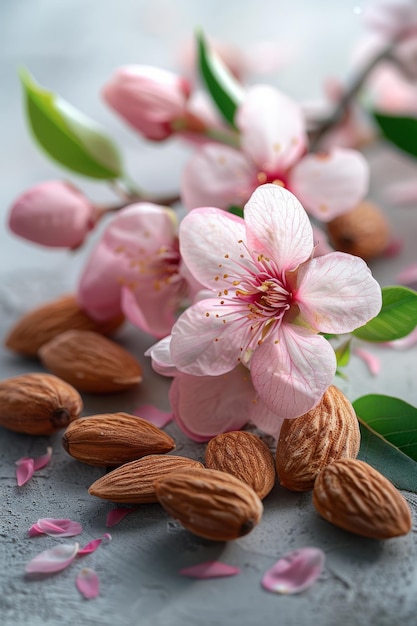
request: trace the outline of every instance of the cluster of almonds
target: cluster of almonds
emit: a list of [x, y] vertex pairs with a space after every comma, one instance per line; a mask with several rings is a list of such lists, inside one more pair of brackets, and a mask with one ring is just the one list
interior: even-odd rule
[[[263, 511], [262, 501], [275, 485], [277, 476], [283, 486], [294, 491], [313, 491], [313, 504], [321, 516], [341, 528], [366, 537], [384, 539], [409, 533], [412, 524], [410, 508], [398, 490], [382, 475], [367, 464], [356, 459], [360, 443], [358, 421], [351, 403], [338, 388], [331, 386], [316, 407], [301, 417], [284, 421], [277, 444], [275, 461], [269, 448], [257, 435], [243, 431], [228, 432], [214, 437], [206, 446], [205, 465], [193, 459], [167, 454], [175, 449], [175, 442], [169, 435], [146, 420], [124, 413], [103, 414], [79, 418], [83, 405], [77, 389], [92, 392], [119, 391], [140, 381], [140, 367], [129, 353], [98, 334], [97, 329], [87, 325], [73, 298], [68, 296], [26, 315], [12, 330], [6, 341], [7, 347], [26, 354], [39, 354], [43, 362], [54, 374], [30, 374], [14, 377], [0, 382], [0, 425], [18, 432], [47, 435], [66, 427], [63, 439], [64, 448], [73, 458], [91, 465], [114, 468], [90, 486], [88, 493], [113, 502], [131, 504], [158, 502], [186, 528], [198, 536], [219, 541], [235, 539], [248, 533], [261, 519]], [[36, 340], [28, 335], [22, 340], [24, 332], [31, 326], [37, 330]], [[77, 320], [76, 330], [68, 328], [70, 317]], [[120, 322], [115, 320], [105, 331], [115, 329]], [[39, 315], [39, 326], [32, 324], [35, 317]], [[44, 314], [46, 309], [49, 313], [49, 323]], [[50, 316], [53, 307], [58, 315]]]

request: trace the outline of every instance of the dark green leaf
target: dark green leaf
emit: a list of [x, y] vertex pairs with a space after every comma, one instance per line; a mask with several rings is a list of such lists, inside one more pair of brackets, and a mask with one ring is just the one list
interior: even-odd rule
[[233, 205], [227, 208], [228, 212], [243, 218], [244, 217], [243, 208], [239, 206], [238, 206]]
[[410, 155], [417, 157], [417, 117], [399, 116], [391, 116], [375, 112], [374, 111], [373, 116], [381, 131], [384, 137], [392, 143]]
[[357, 414], [370, 428], [408, 456], [417, 461], [417, 408], [400, 399], [389, 396], [375, 394], [371, 394], [362, 397], [353, 402], [353, 406]]
[[360, 423], [361, 437], [361, 444], [358, 458], [366, 462], [373, 467], [391, 481], [397, 488], [417, 493], [417, 463], [386, 441], [379, 435], [373, 432], [367, 425]]
[[71, 105], [51, 92], [43, 89], [36, 84], [28, 72], [24, 70], [20, 74], [25, 93], [27, 117], [34, 136], [40, 145], [50, 157], [72, 171], [95, 179], [115, 179], [122, 175], [121, 160], [117, 149], [113, 143], [102, 131], [95, 122], [85, 116]]
[[234, 119], [236, 110], [242, 99], [243, 90], [241, 86], [236, 80], [215, 52], [210, 49], [202, 33], [197, 33], [198, 59], [198, 67], [206, 87], [218, 109], [224, 118], [230, 125], [234, 126]]
[[417, 292], [402, 286], [394, 286], [382, 288], [382, 307], [380, 313], [366, 324], [358, 329], [354, 330], [352, 334], [361, 339], [374, 342], [382, 342], [395, 340], [406, 336], [417, 326]]
[[338, 367], [342, 367], [346, 366], [349, 362], [351, 354], [351, 339], [349, 339], [335, 349], [335, 353]]

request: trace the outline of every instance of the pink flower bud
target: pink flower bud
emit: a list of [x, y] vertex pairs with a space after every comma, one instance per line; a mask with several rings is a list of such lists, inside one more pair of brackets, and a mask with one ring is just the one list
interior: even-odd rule
[[12, 232], [30, 241], [50, 247], [76, 248], [82, 243], [87, 233], [94, 225], [98, 217], [97, 209], [88, 200], [83, 194], [70, 184], [62, 181], [46, 181], [29, 189], [16, 200], [11, 209], [9, 217], [9, 226]]
[[117, 112], [131, 126], [149, 139], [158, 141], [166, 139], [174, 132], [173, 123], [180, 121], [184, 118], [186, 103], [190, 93], [190, 86], [186, 79], [166, 70], [150, 66], [130, 65], [118, 69], [110, 81], [105, 85], [102, 94], [107, 104]]

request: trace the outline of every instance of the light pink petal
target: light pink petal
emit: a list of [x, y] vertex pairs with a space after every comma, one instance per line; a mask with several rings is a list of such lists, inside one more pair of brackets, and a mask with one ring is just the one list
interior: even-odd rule
[[211, 143], [199, 148], [185, 165], [183, 172], [181, 184], [181, 195], [183, 203], [188, 210], [204, 206], [214, 206], [224, 210], [233, 205], [242, 207], [257, 184], [257, 172], [255, 166], [247, 157], [237, 150], [228, 146]]
[[94, 599], [99, 595], [100, 585], [98, 576], [94, 570], [90, 568], [83, 568], [78, 574], [76, 578], [76, 586], [82, 595], [87, 599]]
[[177, 370], [172, 361], [170, 350], [171, 335], [169, 335], [152, 346], [145, 352], [145, 356], [151, 357], [153, 369], [158, 373], [164, 376], [175, 376]]
[[230, 277], [235, 275], [242, 267], [250, 267], [248, 256], [248, 251], [244, 244], [246, 237], [245, 223], [243, 219], [215, 208], [198, 208], [188, 214], [180, 224], [180, 249], [183, 260], [192, 274], [203, 286], [217, 293], [219, 290], [230, 289]]
[[146, 420], [150, 422], [159, 428], [163, 428], [174, 419], [173, 413], [160, 410], [159, 408], [153, 405], [146, 404], [148, 405], [142, 405], [133, 411], [133, 414]]
[[180, 569], [179, 574], [189, 577], [199, 579], [205, 579], [230, 576], [236, 575], [240, 573], [240, 569], [218, 561], [208, 561], [196, 565]]
[[278, 178], [280, 174], [284, 175], [287, 168], [294, 164], [304, 151], [306, 145], [305, 122], [301, 107], [294, 101], [273, 87], [266, 85], [257, 85], [249, 89], [236, 115], [236, 123], [241, 133], [242, 150], [256, 163], [258, 171], [274, 175]]
[[304, 414], [318, 403], [325, 391], [332, 382], [336, 369], [336, 359], [334, 351], [329, 342], [321, 335], [312, 334], [307, 328], [288, 324], [282, 324], [278, 336], [278, 341], [267, 341], [255, 350], [250, 362], [252, 382], [260, 397], [273, 413], [282, 418], [294, 418]]
[[404, 205], [409, 204], [413, 205], [417, 205], [417, 184], [415, 180], [410, 180], [408, 181], [403, 181], [392, 185], [387, 188], [386, 193], [389, 201], [395, 204]]
[[401, 238], [392, 238], [383, 252], [383, 256], [386, 258], [392, 258], [398, 256], [401, 251], [403, 250], [404, 246], [404, 240]]
[[312, 224], [313, 231], [314, 247], [314, 257], [322, 256], [329, 253], [335, 251], [330, 245], [328, 241], [327, 235], [318, 227]]
[[69, 519], [42, 518], [37, 521], [36, 525], [37, 529], [41, 530], [43, 533], [49, 536], [66, 537], [75, 536], [82, 533], [82, 525]]
[[27, 483], [34, 475], [34, 459], [25, 457], [16, 461], [16, 475], [17, 485], [20, 487]]
[[281, 427], [284, 420], [277, 413], [272, 411], [258, 396], [255, 399], [251, 404], [248, 410], [250, 419], [249, 421], [262, 431], [272, 436], [276, 439], [278, 439]]
[[369, 184], [369, 167], [363, 155], [357, 151], [348, 149], [336, 149], [326, 154], [307, 154], [291, 171], [288, 183], [289, 187], [308, 211], [317, 219], [326, 222], [354, 208], [367, 193]]
[[313, 233], [309, 219], [305, 211], [295, 196], [287, 190], [273, 184], [261, 185], [253, 194], [244, 209], [245, 222], [247, 227], [247, 241], [249, 250], [259, 252], [272, 258], [280, 271], [295, 268], [310, 257], [313, 251]]
[[298, 269], [297, 284], [293, 296], [300, 309], [302, 319], [313, 328], [322, 332], [338, 334], [352, 331], [361, 326], [379, 313], [382, 302], [381, 289], [377, 281], [373, 278], [369, 269], [365, 262], [358, 257], [339, 252], [335, 252], [316, 258], [304, 264]]
[[396, 275], [396, 281], [400, 283], [405, 285], [410, 284], [417, 283], [417, 263], [413, 263], [405, 268]]
[[364, 361], [368, 368], [370, 373], [374, 376], [378, 375], [380, 371], [381, 367], [381, 363], [379, 359], [374, 355], [370, 352], [361, 348], [357, 347], [353, 349], [353, 353], [355, 354]]
[[43, 455], [34, 459], [34, 470], [36, 471], [48, 465], [51, 459], [52, 455], [52, 447], [48, 447], [47, 450], [46, 454]]
[[238, 366], [231, 371], [220, 376], [196, 376], [180, 373], [176, 376], [170, 388], [169, 399], [177, 422], [181, 429], [192, 439], [199, 442], [207, 441], [216, 435], [228, 431], [241, 429], [249, 420], [249, 412], [256, 396], [248, 370], [242, 366]]
[[180, 305], [180, 294], [175, 285], [166, 285], [156, 289], [153, 284], [146, 281], [139, 288], [134, 291], [124, 286], [121, 292], [121, 304], [122, 310], [128, 320], [140, 329], [157, 338], [162, 338], [169, 334], [175, 321], [175, 313], [178, 309]]
[[266, 572], [262, 579], [262, 586], [268, 591], [285, 594], [293, 594], [301, 592], [310, 587], [319, 577], [323, 569], [325, 561], [325, 555], [323, 551], [317, 548], [309, 547], [305, 547], [287, 554], [276, 562], [274, 566]]
[[78, 552], [79, 546], [78, 542], [73, 544], [63, 544], [44, 551], [39, 554], [28, 563], [25, 568], [26, 573], [33, 574], [42, 574], [58, 572], [66, 568], [72, 563]]
[[29, 537], [33, 537], [41, 535], [44, 535], [44, 533], [42, 529], [35, 523], [28, 529], [28, 533]]
[[136, 508], [132, 507], [133, 508], [123, 507], [117, 507], [111, 510], [110, 510], [106, 518], [106, 527], [112, 527], [116, 525], [124, 519], [128, 515], [133, 512], [137, 510]]
[[82, 548], [79, 549], [78, 554], [79, 556], [83, 556], [95, 552], [102, 542], [108, 543], [112, 538], [109, 533], [106, 533], [101, 537], [93, 540], [88, 543]]
[[242, 356], [238, 346], [246, 346], [247, 338], [246, 326], [239, 323], [240, 313], [235, 313], [228, 306], [228, 321], [224, 324], [221, 316], [215, 316], [222, 311], [218, 300], [211, 299], [201, 301], [188, 308], [179, 318], [173, 328], [170, 349], [173, 361], [178, 369], [183, 372], [198, 376], [204, 375], [215, 376], [226, 373], [234, 369]]

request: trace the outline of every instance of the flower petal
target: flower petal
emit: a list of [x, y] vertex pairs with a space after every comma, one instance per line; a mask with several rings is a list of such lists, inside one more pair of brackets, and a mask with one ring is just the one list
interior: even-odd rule
[[269, 408], [281, 418], [294, 418], [304, 414], [318, 403], [327, 387], [331, 384], [336, 370], [336, 359], [334, 351], [330, 344], [323, 336], [314, 334], [306, 328], [289, 324], [283, 324], [280, 329], [277, 342], [273, 341], [267, 341], [255, 350], [250, 362], [252, 382], [260, 397]]
[[280, 271], [284, 271], [295, 268], [310, 257], [313, 251], [313, 231], [307, 214], [295, 196], [287, 190], [273, 184], [261, 185], [253, 194], [244, 209], [244, 216], [247, 229], [247, 241], [249, 250], [263, 253], [273, 259]]
[[48, 465], [51, 459], [52, 455], [52, 447], [47, 447], [47, 453], [43, 455], [34, 459], [34, 470], [36, 471]]
[[106, 527], [111, 527], [116, 525], [120, 522], [129, 514], [137, 510], [136, 507], [117, 507], [111, 510], [110, 510], [107, 516], [106, 521]]
[[302, 319], [308, 323], [311, 327], [319, 331], [334, 334], [350, 332], [364, 324], [379, 313], [382, 303], [381, 289], [378, 283], [373, 277], [366, 263], [358, 257], [340, 252], [334, 252], [311, 260], [300, 267], [298, 271], [296, 289], [294, 297], [300, 309]]
[[353, 353], [363, 360], [367, 366], [371, 374], [376, 377], [380, 371], [381, 367], [381, 363], [379, 359], [373, 354], [367, 350], [357, 347], [353, 348]]
[[92, 599], [96, 598], [99, 594], [100, 585], [98, 576], [94, 570], [90, 568], [83, 568], [78, 574], [76, 578], [76, 586], [82, 595], [87, 599]]
[[133, 414], [146, 420], [150, 422], [159, 428], [163, 428], [175, 418], [172, 412], [161, 411], [157, 406], [146, 404], [148, 405], [142, 405], [133, 411]]
[[146, 281], [140, 288], [133, 291], [127, 287], [123, 287], [121, 291], [121, 308], [126, 317], [133, 325], [157, 338], [162, 338], [169, 334], [175, 321], [175, 313], [179, 307], [180, 299], [176, 286], [164, 286], [160, 289], [156, 289], [153, 284]]
[[184, 167], [181, 184], [181, 198], [188, 211], [203, 206], [215, 206], [221, 209], [226, 209], [232, 205], [243, 206], [257, 184], [256, 175], [256, 170], [248, 158], [237, 150], [228, 146], [209, 143], [198, 149]]
[[409, 265], [402, 270], [397, 274], [396, 279], [399, 283], [407, 285], [408, 284], [412, 284], [417, 283], [417, 263], [412, 263], [414, 264]]
[[201, 579], [205, 579], [229, 576], [233, 576], [240, 573], [240, 569], [218, 561], [207, 561], [196, 565], [180, 569], [179, 574], [193, 578]]
[[298, 593], [310, 587], [317, 579], [320, 575], [323, 569], [325, 560], [325, 555], [323, 551], [317, 548], [311, 547], [305, 547], [287, 554], [276, 562], [274, 566], [266, 572], [262, 579], [262, 586], [267, 590], [275, 593], [290, 594]]
[[34, 472], [34, 459], [32, 458], [24, 457], [16, 461], [16, 475], [17, 485], [20, 487], [27, 483], [33, 476]]
[[308, 154], [292, 169], [288, 183], [290, 188], [309, 212], [317, 219], [327, 222], [355, 207], [364, 197], [368, 191], [369, 181], [369, 167], [363, 155], [357, 151], [348, 149], [336, 149], [326, 154]]
[[26, 573], [32, 574], [43, 573], [53, 573], [63, 570], [71, 564], [78, 552], [79, 546], [78, 542], [73, 544], [64, 544], [56, 546], [54, 548], [43, 551], [35, 557], [26, 565], [25, 569]]
[[241, 142], [243, 151], [252, 158], [261, 172], [279, 176], [280, 172], [284, 173], [287, 168], [294, 164], [305, 150], [306, 141], [304, 117], [300, 105], [270, 85], [258, 85], [248, 89], [243, 102], [236, 113], [236, 123], [241, 133]]
[[88, 543], [82, 548], [79, 548], [78, 555], [81, 556], [95, 552], [102, 542], [108, 543], [112, 538], [109, 533], [106, 533], [101, 537], [93, 540]]
[[35, 524], [36, 529], [49, 536], [64, 537], [68, 537], [75, 536], [82, 533], [82, 525], [69, 519], [41, 518]]
[[153, 369], [158, 373], [164, 376], [175, 376], [177, 370], [172, 361], [170, 350], [171, 336], [169, 335], [152, 346], [145, 352], [145, 356], [151, 357]]
[[272, 436], [276, 439], [278, 439], [281, 427], [284, 420], [267, 406], [260, 398], [257, 393], [256, 398], [252, 402], [249, 408], [249, 415], [250, 419], [249, 421], [262, 431]]
[[192, 439], [199, 442], [207, 441], [218, 434], [232, 430], [240, 430], [249, 420], [249, 410], [256, 397], [255, 391], [251, 382], [248, 370], [242, 366], [238, 366], [231, 371], [220, 376], [196, 376], [180, 373], [176, 376], [171, 386], [169, 396], [171, 405], [177, 422], [180, 428]]

